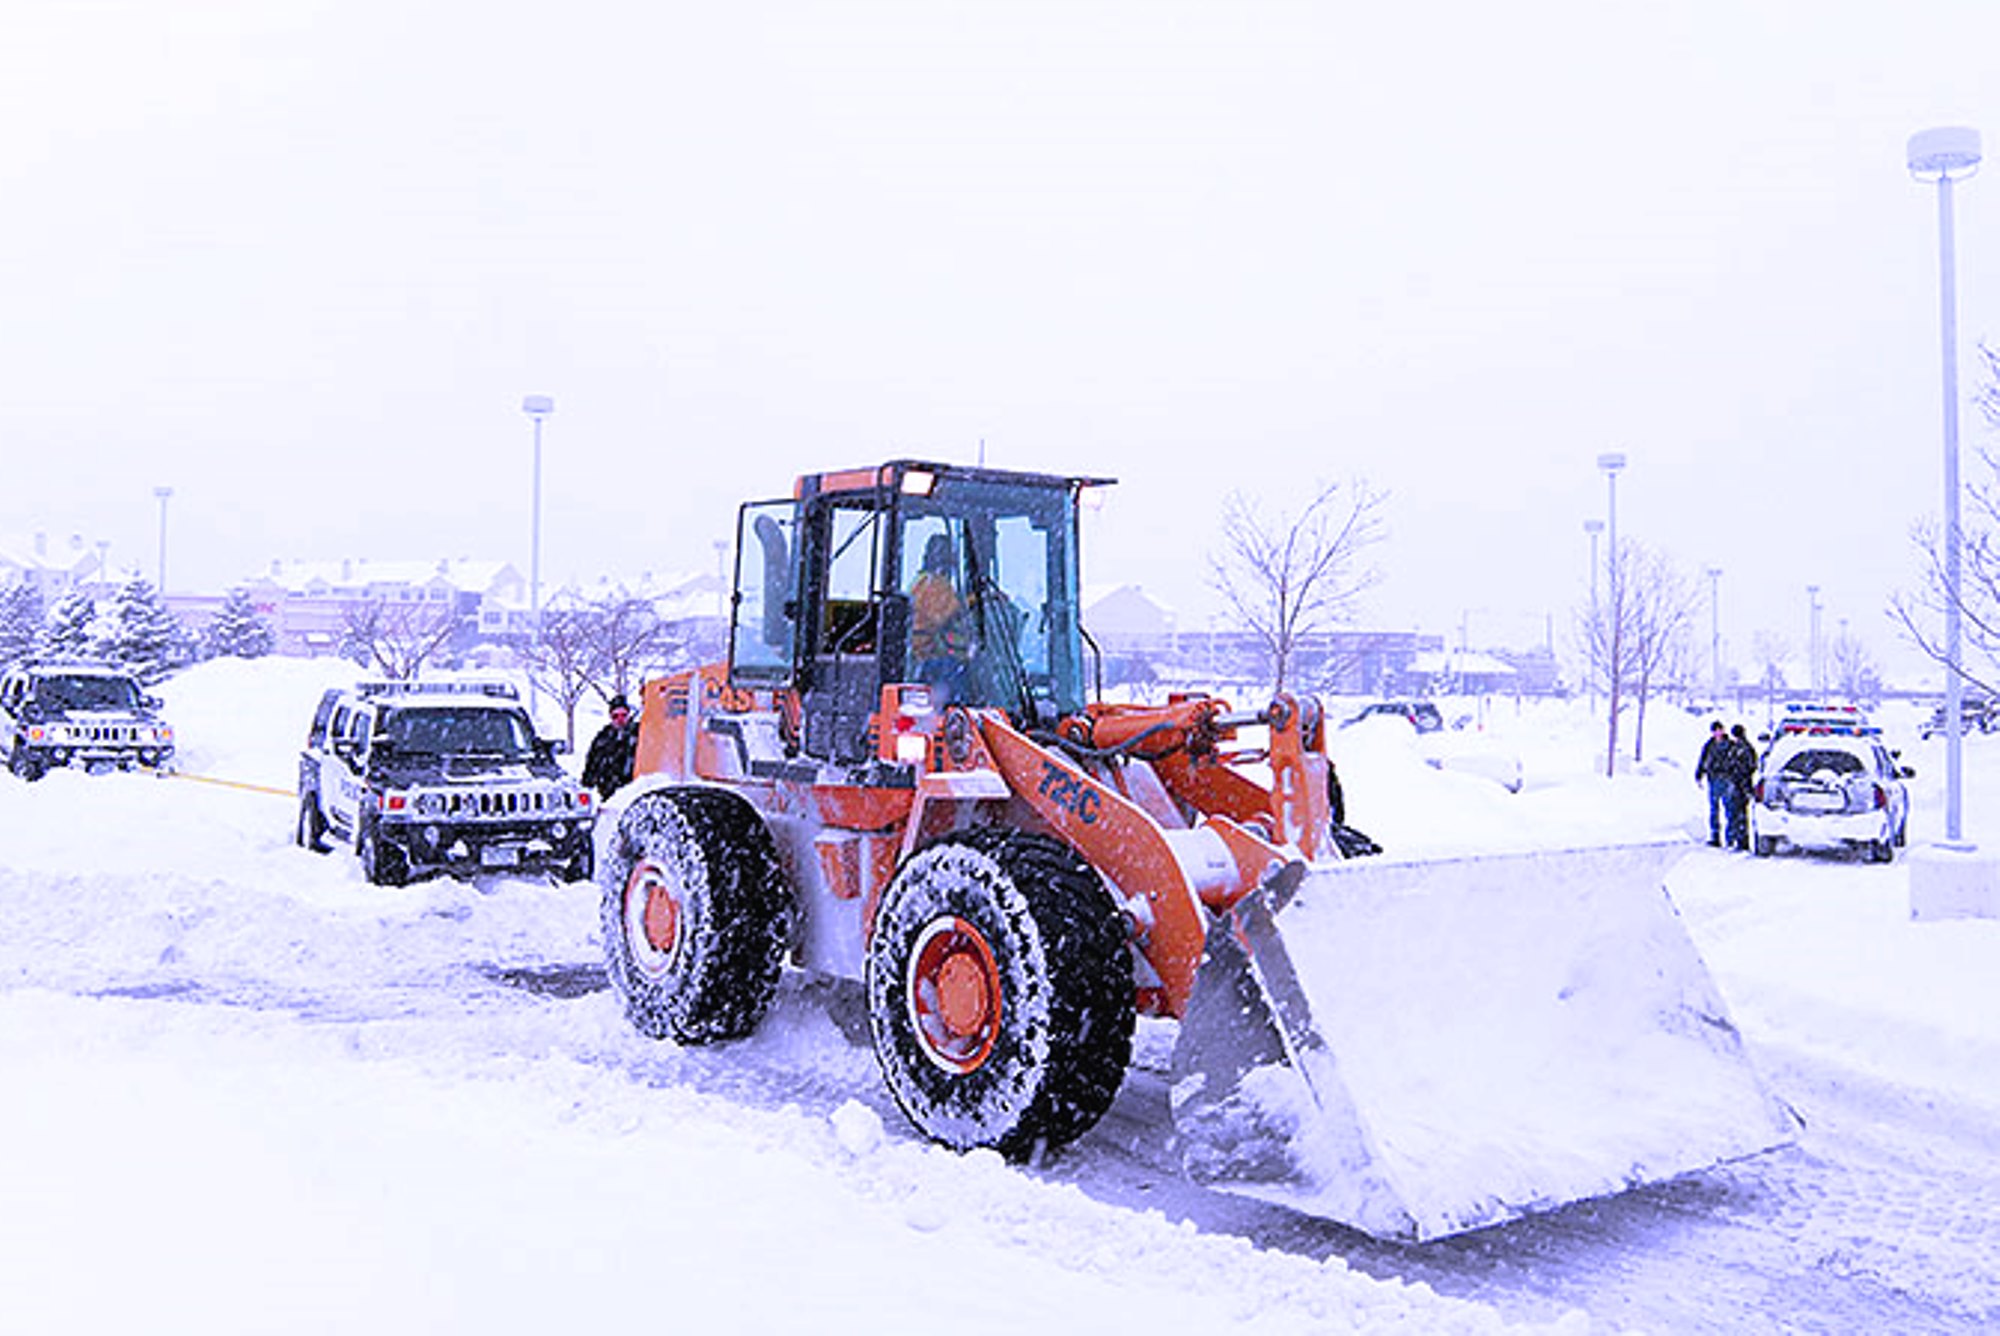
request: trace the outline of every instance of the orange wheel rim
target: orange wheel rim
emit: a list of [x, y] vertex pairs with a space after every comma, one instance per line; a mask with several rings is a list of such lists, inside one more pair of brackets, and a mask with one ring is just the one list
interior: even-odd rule
[[933, 922], [921, 934], [912, 953], [908, 982], [909, 1009], [915, 1035], [926, 1056], [942, 1069], [959, 1075], [979, 1068], [992, 1053], [1000, 1031], [1004, 999], [999, 972], [991, 946], [979, 928], [959, 917], [948, 917]]
[[628, 876], [624, 899], [626, 934], [636, 964], [647, 974], [658, 975], [671, 966], [679, 942], [680, 908], [673, 885], [660, 866], [650, 860], [641, 860]]

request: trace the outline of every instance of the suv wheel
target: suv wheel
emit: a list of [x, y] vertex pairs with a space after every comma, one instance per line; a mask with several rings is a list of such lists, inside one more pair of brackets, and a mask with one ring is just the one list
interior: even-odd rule
[[407, 884], [411, 876], [407, 857], [399, 847], [382, 839], [372, 822], [363, 826], [357, 842], [357, 849], [365, 879], [373, 885], [397, 887]]
[[314, 852], [323, 853], [328, 852], [328, 846], [325, 841], [328, 825], [320, 808], [316, 793], [308, 791], [301, 795], [295, 839], [299, 846]]
[[10, 768], [15, 775], [28, 782], [33, 782], [42, 778], [47, 770], [46, 762], [28, 746], [16, 745], [10, 761]]

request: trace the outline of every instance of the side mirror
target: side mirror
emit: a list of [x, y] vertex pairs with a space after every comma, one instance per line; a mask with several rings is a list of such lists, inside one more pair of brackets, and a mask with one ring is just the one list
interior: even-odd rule
[[1914, 767], [1909, 765], [1905, 765], [1898, 768], [1898, 774], [1903, 778], [1907, 779], [1915, 777], [1916, 771]]
[[569, 754], [572, 749], [568, 741], [562, 738], [540, 739], [541, 744], [551, 755], [560, 756]]
[[164, 708], [165, 703], [162, 697], [154, 695], [146, 695], [141, 698], [145, 708], [156, 711]]

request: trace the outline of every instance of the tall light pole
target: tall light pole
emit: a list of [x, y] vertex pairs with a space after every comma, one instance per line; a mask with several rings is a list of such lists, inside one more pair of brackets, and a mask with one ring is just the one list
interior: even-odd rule
[[1720, 658], [1719, 607], [1719, 581], [1723, 572], [1721, 568], [1712, 566], [1704, 569], [1711, 586], [1711, 634], [1712, 694], [1719, 704], [1723, 694], [1722, 674]]
[[1962, 840], [1962, 683], [1960, 673], [1961, 635], [1961, 553], [1956, 316], [1955, 303], [1955, 249], [1953, 225], [1953, 182], [1971, 177], [1982, 158], [1979, 131], [1968, 127], [1938, 127], [1913, 134], [1906, 145], [1909, 170], [1918, 181], [1935, 182], [1938, 191], [1941, 331], [1943, 374], [1945, 628], [1946, 808], [1946, 839], [1953, 844]]
[[[1598, 580], [1599, 545], [1598, 539], [1604, 528], [1604, 521], [1595, 518], [1583, 520], [1583, 528], [1589, 536], [1591, 545], [1590, 568], [1590, 616], [1594, 625], [1600, 615]], [[1595, 675], [1587, 670], [1588, 692], [1591, 712], [1594, 718], [1596, 702]]]
[[1809, 621], [1808, 634], [1809, 676], [1815, 703], [1823, 702], [1825, 694], [1821, 640], [1821, 604], [1819, 600], [1820, 586], [1809, 584], [1806, 588], [1809, 598]]
[[542, 623], [540, 588], [542, 439], [542, 423], [555, 410], [552, 397], [544, 395], [527, 395], [522, 402], [522, 409], [533, 421], [533, 454], [531, 508], [531, 633], [534, 645], [539, 646]]
[[167, 504], [174, 492], [171, 486], [156, 486], [152, 491], [159, 504], [157, 583], [159, 595], [163, 600], [166, 594], [167, 512]]
[[1622, 636], [1623, 608], [1620, 588], [1616, 501], [1616, 481], [1618, 473], [1626, 466], [1627, 460], [1623, 452], [1606, 452], [1597, 456], [1597, 465], [1606, 474], [1608, 490], [1608, 519], [1607, 564], [1610, 599], [1611, 626], [1607, 755], [1607, 777], [1615, 777], [1622, 671]]

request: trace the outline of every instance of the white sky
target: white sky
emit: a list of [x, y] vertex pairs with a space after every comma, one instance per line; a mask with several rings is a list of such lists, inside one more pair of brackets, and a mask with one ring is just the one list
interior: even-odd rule
[[[1804, 649], [1809, 583], [1819, 583], [1829, 637], [1843, 619], [1891, 655], [1882, 602], [1915, 575], [1909, 524], [1938, 508], [1940, 465], [1936, 202], [1903, 168], [1907, 135], [1932, 124], [1974, 124], [2000, 144], [2000, 10], [1980, 0], [1861, 7], [1782, 3], [1403, 5], [1237, 3], [526, 3], [15, 0], [0, 57], [0, 410], [6, 422], [0, 532], [110, 540], [113, 564], [155, 568], [159, 484], [170, 486], [169, 586], [218, 587], [281, 557], [494, 555], [529, 565], [530, 392], [558, 401], [544, 436], [544, 579], [708, 567], [741, 499], [785, 493], [795, 473], [914, 453], [1121, 478], [1087, 538], [1091, 583], [1139, 582], [1201, 626], [1221, 494], [1238, 487], [1279, 506], [1320, 478], [1364, 476], [1393, 494], [1368, 621], [1515, 645], [1566, 632], [1588, 579], [1584, 520], [1605, 508], [1599, 451], [1624, 449], [1619, 530], [1722, 577], [1723, 635], [1737, 656], [1766, 625]], [[1990, 172], [1958, 191], [1961, 341], [2000, 337], [2000, 245]]]

